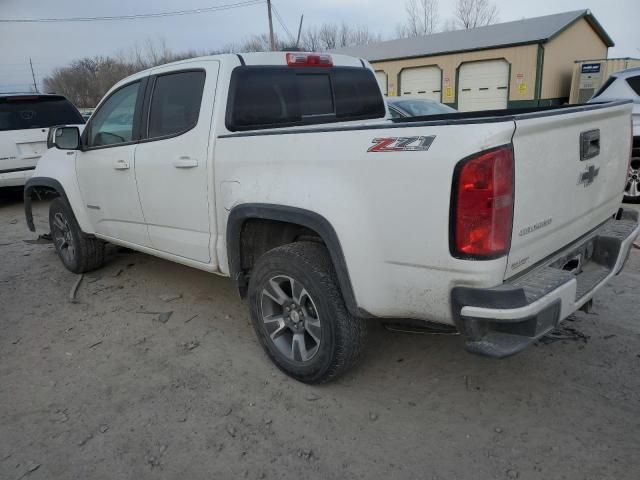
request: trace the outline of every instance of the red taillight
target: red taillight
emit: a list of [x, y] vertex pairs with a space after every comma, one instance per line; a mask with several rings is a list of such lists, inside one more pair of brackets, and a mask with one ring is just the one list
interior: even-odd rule
[[327, 54], [296, 52], [287, 53], [286, 57], [288, 66], [297, 67], [332, 67], [333, 64], [331, 55]]
[[504, 255], [509, 251], [512, 231], [514, 195], [514, 167], [512, 146], [504, 146], [480, 154], [464, 161], [457, 168], [454, 180], [452, 200], [452, 227], [451, 252], [455, 257], [485, 259], [496, 258]]
[[40, 97], [36, 95], [21, 95], [19, 96], [10, 96], [5, 99], [9, 102], [11, 102], [16, 101], [14, 102], [27, 101], [38, 100]]

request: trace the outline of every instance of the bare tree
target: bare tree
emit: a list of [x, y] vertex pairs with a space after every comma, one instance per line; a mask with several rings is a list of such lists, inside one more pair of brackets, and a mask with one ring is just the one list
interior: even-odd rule
[[398, 26], [396, 30], [397, 35], [402, 38], [414, 37], [428, 35], [436, 32], [439, 24], [439, 7], [438, 0], [406, 0], [405, 7], [407, 18], [406, 22]]
[[63, 94], [79, 107], [94, 107], [109, 89], [120, 80], [136, 72], [154, 66], [204, 54], [194, 51], [189, 51], [177, 53], [170, 51], [163, 39], [155, 41], [149, 40], [142, 45], [136, 45], [128, 51], [122, 51], [112, 57], [95, 56], [76, 60], [65, 66], [54, 69], [52, 73], [42, 81], [47, 92], [54, 92]]
[[382, 41], [382, 37], [380, 33], [374, 33], [369, 30], [367, 26], [357, 26], [352, 28], [350, 34], [347, 46], [358, 45], [364, 45], [378, 42]]
[[[94, 107], [111, 87], [120, 80], [134, 73], [157, 65], [208, 54], [240, 52], [259, 52], [271, 50], [269, 36], [264, 34], [250, 36], [238, 44], [228, 44], [217, 50], [206, 52], [198, 52], [194, 50], [182, 52], [174, 52], [169, 49], [164, 39], [148, 40], [143, 43], [109, 57], [98, 56], [76, 60], [65, 66], [57, 68], [42, 81], [47, 92], [54, 92], [63, 94], [79, 107]], [[354, 27], [347, 24], [340, 25], [327, 23], [319, 27], [311, 27], [306, 30], [302, 39], [302, 47], [310, 51], [318, 51], [370, 43], [381, 40], [381, 35], [372, 33], [366, 26]], [[280, 51], [294, 47], [276, 37], [276, 48]]]
[[339, 29], [338, 25], [325, 23], [320, 28], [319, 33], [320, 43], [320, 47], [325, 50], [330, 50], [339, 47], [339, 41], [338, 39]]
[[306, 29], [302, 37], [301, 44], [301, 48], [310, 51], [317, 51], [334, 49], [357, 45], [362, 45], [376, 42], [381, 40], [381, 34], [372, 33], [366, 26], [357, 26], [353, 27], [345, 23], [341, 25], [326, 23], [318, 27], [310, 27]]
[[73, 62], [68, 66], [55, 69], [43, 82], [46, 91], [59, 93], [63, 94], [79, 107], [92, 107], [96, 105], [109, 88], [123, 78], [139, 70], [132, 64], [123, 63], [113, 58], [97, 56], [97, 57], [80, 59]]
[[465, 29], [474, 28], [489, 25], [497, 22], [498, 18], [498, 9], [495, 3], [488, 0], [457, 0], [455, 16], [460, 26]]
[[441, 29], [442, 32], [448, 32], [457, 30], [461, 29], [456, 18], [449, 18], [443, 22]]
[[308, 51], [320, 51], [320, 38], [319, 29], [314, 26], [305, 29], [301, 39], [301, 47]]

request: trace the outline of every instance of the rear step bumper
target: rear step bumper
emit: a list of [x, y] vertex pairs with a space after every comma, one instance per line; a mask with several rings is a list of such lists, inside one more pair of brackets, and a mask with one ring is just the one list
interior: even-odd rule
[[458, 327], [466, 337], [466, 349], [473, 353], [495, 358], [503, 358], [519, 352], [556, 327], [559, 322], [584, 306], [609, 279], [621, 271], [630, 253], [633, 242], [640, 232], [639, 212], [631, 210], [620, 210], [619, 214], [585, 237], [568, 247], [544, 264], [515, 279], [491, 289], [457, 287], [452, 290], [452, 302]]

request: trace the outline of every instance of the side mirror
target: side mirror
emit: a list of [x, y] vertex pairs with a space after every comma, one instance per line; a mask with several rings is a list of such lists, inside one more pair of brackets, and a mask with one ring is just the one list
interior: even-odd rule
[[64, 127], [54, 127], [50, 129], [47, 142], [47, 146], [50, 147], [50, 145], [62, 150], [79, 150], [81, 146], [79, 127], [69, 126]]

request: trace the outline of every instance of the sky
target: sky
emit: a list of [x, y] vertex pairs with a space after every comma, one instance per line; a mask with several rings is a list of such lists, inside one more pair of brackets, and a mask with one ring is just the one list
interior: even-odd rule
[[[116, 21], [57, 23], [0, 23], [0, 90], [25, 90], [32, 82], [28, 59], [32, 59], [37, 82], [41, 86], [42, 79], [54, 69], [81, 57], [116, 54], [149, 41], [159, 42], [161, 38], [172, 51], [190, 50], [207, 51], [240, 41], [253, 34], [268, 32], [266, 3], [221, 11], [186, 16]], [[636, 21], [640, 16], [640, 0], [546, 0], [529, 1], [495, 0], [499, 13], [499, 20], [503, 22], [575, 10], [590, 9], [616, 43], [609, 51], [609, 57], [640, 57], [640, 30]], [[328, 22], [367, 26], [371, 31], [380, 33], [386, 38], [391, 38], [397, 25], [405, 19], [404, 0], [272, 0], [289, 30], [295, 33], [301, 13], [307, 26]], [[234, 3], [240, 0], [137, 0], [133, 1], [113, 0], [0, 0], [0, 19], [73, 17], [127, 15], [192, 9]], [[440, 16], [443, 21], [453, 16], [455, 0], [440, 0]], [[285, 36], [283, 29], [274, 18], [274, 27], [278, 35]]]

